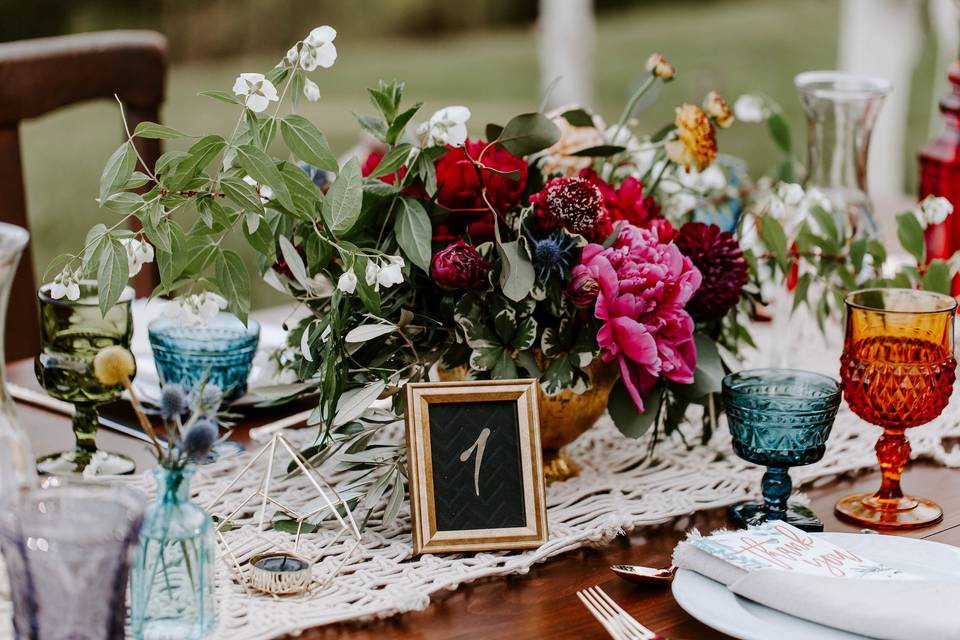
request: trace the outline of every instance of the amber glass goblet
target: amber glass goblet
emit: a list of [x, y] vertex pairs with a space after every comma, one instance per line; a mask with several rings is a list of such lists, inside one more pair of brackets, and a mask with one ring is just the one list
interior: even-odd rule
[[841, 359], [841, 380], [844, 397], [852, 411], [865, 420], [885, 430], [875, 446], [882, 473], [881, 487], [876, 493], [846, 496], [836, 504], [835, 510], [838, 517], [857, 524], [877, 529], [908, 529], [931, 525], [942, 519], [942, 508], [930, 499], [903, 495], [900, 484], [901, 475], [912, 451], [904, 430], [927, 423], [937, 417], [948, 404], [955, 378], [953, 323], [957, 303], [952, 297], [931, 292], [906, 289], [868, 289], [850, 293], [846, 299], [847, 316], [844, 347]]

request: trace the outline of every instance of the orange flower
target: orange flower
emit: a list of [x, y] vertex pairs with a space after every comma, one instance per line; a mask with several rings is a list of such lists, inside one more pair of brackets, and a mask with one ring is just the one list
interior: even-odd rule
[[646, 70], [656, 77], [666, 81], [672, 80], [675, 75], [675, 68], [659, 53], [653, 53], [648, 58], [645, 66]]
[[734, 121], [734, 115], [731, 109], [723, 98], [716, 91], [711, 91], [706, 96], [703, 103], [703, 108], [708, 115], [712, 118], [718, 127], [725, 129], [732, 125]]
[[688, 172], [692, 165], [700, 172], [710, 165], [717, 155], [717, 145], [714, 128], [707, 114], [699, 107], [688, 104], [684, 104], [676, 109], [676, 116], [675, 120], [677, 139], [669, 142], [665, 146], [665, 151], [669, 159], [684, 167]]

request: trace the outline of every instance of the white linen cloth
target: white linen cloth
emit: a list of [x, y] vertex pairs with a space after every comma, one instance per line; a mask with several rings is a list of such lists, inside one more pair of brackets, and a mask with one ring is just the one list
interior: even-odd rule
[[730, 591], [749, 600], [797, 617], [828, 626], [882, 640], [957, 640], [960, 636], [960, 618], [955, 609], [960, 599], [960, 580], [932, 579], [874, 579], [870, 578], [818, 576], [778, 569], [759, 569], [747, 572], [686, 542], [681, 542], [674, 551], [673, 562], [678, 568], [691, 570], [725, 585]]

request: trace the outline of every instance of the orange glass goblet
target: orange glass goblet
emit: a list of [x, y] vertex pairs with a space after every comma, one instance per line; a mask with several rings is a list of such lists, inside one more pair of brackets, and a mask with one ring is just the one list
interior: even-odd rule
[[912, 451], [904, 430], [927, 423], [937, 417], [948, 404], [955, 378], [953, 323], [957, 303], [952, 297], [931, 292], [906, 289], [868, 289], [850, 293], [846, 299], [847, 316], [844, 347], [841, 359], [841, 383], [844, 396], [851, 410], [863, 419], [885, 429], [875, 446], [882, 473], [881, 487], [876, 493], [847, 496], [836, 504], [835, 511], [839, 518], [867, 527], [881, 529], [909, 529], [931, 525], [942, 519], [942, 508], [929, 499], [903, 495], [900, 484], [901, 475]]

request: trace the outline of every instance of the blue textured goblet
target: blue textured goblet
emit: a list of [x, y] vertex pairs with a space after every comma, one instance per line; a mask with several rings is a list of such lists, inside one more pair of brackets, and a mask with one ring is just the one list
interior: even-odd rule
[[823, 531], [823, 524], [811, 510], [797, 503], [788, 501], [793, 486], [788, 473], [789, 467], [811, 464], [821, 459], [841, 400], [840, 385], [834, 378], [811, 372], [785, 369], [756, 369], [726, 375], [722, 384], [722, 393], [735, 452], [744, 460], [768, 467], [762, 481], [763, 501], [749, 501], [730, 506], [730, 516], [740, 524], [755, 525], [771, 520], [781, 520], [807, 531]]
[[245, 326], [236, 316], [226, 313], [220, 313], [205, 325], [186, 325], [177, 320], [163, 317], [152, 321], [148, 327], [149, 338], [161, 384], [180, 384], [188, 393], [204, 381], [218, 386], [223, 394], [224, 402], [234, 401], [246, 392], [247, 382], [258, 343], [260, 326], [252, 317]]

